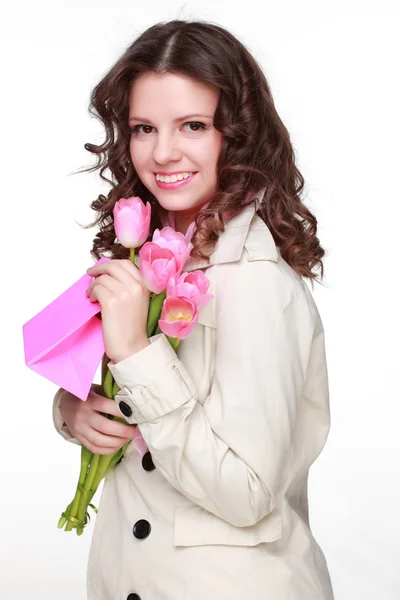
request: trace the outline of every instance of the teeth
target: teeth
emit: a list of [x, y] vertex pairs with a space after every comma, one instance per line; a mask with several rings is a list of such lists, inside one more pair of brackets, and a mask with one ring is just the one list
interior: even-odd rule
[[180, 181], [189, 177], [194, 174], [191, 172], [183, 172], [178, 174], [169, 176], [159, 175], [157, 172], [156, 176], [156, 180], [168, 183], [173, 182]]

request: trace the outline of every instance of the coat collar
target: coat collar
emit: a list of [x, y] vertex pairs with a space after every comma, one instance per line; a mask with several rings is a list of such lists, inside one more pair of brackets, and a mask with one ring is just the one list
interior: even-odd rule
[[187, 272], [208, 267], [217, 264], [221, 264], [239, 261], [241, 259], [245, 246], [248, 252], [249, 260], [271, 260], [277, 263], [278, 257], [276, 246], [271, 233], [265, 223], [261, 220], [262, 235], [259, 235], [260, 227], [253, 224], [257, 217], [256, 212], [260, 205], [267, 187], [263, 187], [258, 192], [253, 195], [248, 203], [239, 214], [229, 220], [225, 225], [225, 229], [220, 235], [216, 244], [213, 252], [208, 259], [195, 259], [191, 257], [188, 258], [182, 272]]

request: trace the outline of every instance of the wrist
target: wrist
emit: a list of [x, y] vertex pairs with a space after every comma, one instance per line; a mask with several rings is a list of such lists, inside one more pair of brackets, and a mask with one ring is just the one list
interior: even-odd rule
[[134, 354], [135, 354], [146, 347], [150, 345], [150, 340], [146, 337], [145, 339], [141, 340], [133, 347], [125, 350], [118, 354], [113, 356], [110, 360], [115, 364]]

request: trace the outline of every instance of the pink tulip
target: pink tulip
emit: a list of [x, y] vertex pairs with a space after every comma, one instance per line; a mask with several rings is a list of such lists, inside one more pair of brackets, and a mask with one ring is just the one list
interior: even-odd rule
[[113, 209], [114, 223], [114, 230], [119, 242], [125, 247], [130, 248], [136, 248], [142, 245], [146, 240], [149, 234], [151, 214], [151, 206], [148, 201], [145, 206], [140, 197], [136, 197], [132, 196], [127, 199], [123, 198], [117, 201]]
[[189, 240], [193, 234], [193, 227], [190, 227], [185, 237], [182, 233], [176, 231], [171, 227], [165, 227], [160, 230], [156, 229], [153, 234], [152, 242], [162, 248], [167, 248], [173, 253], [177, 260], [179, 275], [193, 247]]
[[164, 300], [161, 316], [158, 324], [162, 332], [172, 338], [183, 339], [190, 335], [198, 320], [199, 314], [195, 305], [192, 301], [185, 297], [171, 296]]
[[178, 267], [178, 262], [175, 256], [171, 250], [167, 248], [163, 248], [151, 242], [146, 242], [139, 251], [140, 263], [139, 271], [145, 284], [150, 291], [159, 294], [166, 290], [167, 284], [170, 278], [174, 278], [181, 273]]
[[214, 297], [214, 295], [205, 293], [210, 285], [210, 282], [201, 270], [198, 270], [186, 273], [182, 273], [178, 278], [172, 278], [168, 281], [167, 290], [167, 297], [172, 296], [182, 296], [189, 299], [199, 308], [211, 301]]

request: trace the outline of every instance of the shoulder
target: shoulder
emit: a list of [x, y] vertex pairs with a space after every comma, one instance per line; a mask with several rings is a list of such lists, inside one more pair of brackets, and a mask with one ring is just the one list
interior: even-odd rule
[[269, 229], [262, 219], [257, 215], [255, 215], [244, 238], [242, 250], [237, 260], [225, 261], [212, 267], [212, 274], [216, 284], [216, 291], [222, 292], [225, 285], [229, 288], [240, 283], [241, 287], [250, 286], [249, 293], [258, 288], [270, 287], [272, 292], [277, 292], [289, 298], [294, 292], [297, 285], [299, 285], [298, 276], [292, 268], [284, 261]]
[[259, 216], [255, 214], [244, 243], [242, 255], [238, 261], [217, 264], [210, 268], [217, 302], [222, 307], [226, 306], [228, 302], [235, 304], [241, 304], [244, 310], [259, 310], [263, 305], [280, 312], [290, 307], [298, 313], [300, 317], [306, 317], [309, 322], [315, 326], [320, 322], [320, 317], [312, 295], [305, 280], [282, 258], [281, 254], [267, 225]]

